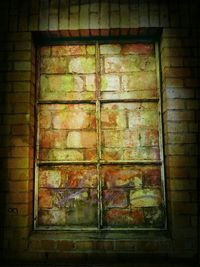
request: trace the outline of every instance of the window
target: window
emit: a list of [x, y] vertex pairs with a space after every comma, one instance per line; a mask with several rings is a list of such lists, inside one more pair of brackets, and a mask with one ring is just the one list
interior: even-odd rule
[[39, 49], [39, 57], [37, 111], [37, 130], [35, 188], [35, 229], [61, 229], [65, 230], [76, 229], [82, 230], [87, 229], [165, 229], [165, 213], [164, 172], [162, 148], [162, 132], [160, 112], [161, 106], [159, 92], [159, 66], [154, 43], [127, 43], [113, 43], [77, 44], [44, 46]]

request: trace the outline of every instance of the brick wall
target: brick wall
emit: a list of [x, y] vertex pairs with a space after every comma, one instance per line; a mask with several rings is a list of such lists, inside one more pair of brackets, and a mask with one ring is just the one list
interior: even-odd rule
[[[41, 0], [24, 1], [14, 0], [0, 2], [1, 31], [0, 64], [0, 84], [1, 88], [0, 127], [1, 187], [0, 191], [1, 221], [0, 229], [1, 237], [1, 249], [4, 258], [29, 260], [62, 259], [95, 259], [99, 252], [119, 258], [122, 253], [130, 255], [141, 254], [154, 254], [172, 257], [196, 259], [198, 247], [198, 200], [197, 187], [198, 183], [199, 138], [198, 134], [199, 88], [200, 84], [199, 75], [200, 59], [198, 15], [198, 8], [194, 1], [104, 1], [100, 2], [96, 1], [89, 1]], [[109, 36], [114, 38], [122, 36], [152, 36], [161, 30], [160, 41], [162, 87], [166, 173], [167, 203], [169, 224], [167, 233], [148, 233], [148, 237], [143, 232], [126, 236], [107, 235], [103, 238], [97, 239], [96, 235], [57, 233], [33, 233], [33, 200], [34, 182], [33, 178], [34, 160], [34, 115], [35, 83], [35, 48], [37, 41], [33, 40], [34, 33], [40, 33], [40, 37], [82, 37]]]

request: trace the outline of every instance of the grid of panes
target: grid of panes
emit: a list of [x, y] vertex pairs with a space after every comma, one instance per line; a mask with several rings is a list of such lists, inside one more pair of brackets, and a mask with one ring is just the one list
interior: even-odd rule
[[36, 228], [61, 229], [95, 229], [99, 228], [111, 229], [164, 228], [165, 224], [164, 205], [163, 164], [161, 146], [162, 148], [158, 71], [154, 44], [147, 43], [97, 44], [50, 46], [45, 46], [40, 49], [38, 102], [38, 121], [36, 171], [36, 199], [35, 207], [36, 219], [35, 224]]

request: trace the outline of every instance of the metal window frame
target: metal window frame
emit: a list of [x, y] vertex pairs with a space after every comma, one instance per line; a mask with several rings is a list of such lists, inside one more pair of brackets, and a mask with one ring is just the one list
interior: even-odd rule
[[[40, 53], [39, 55], [40, 46], [38, 46], [37, 53], [37, 70], [36, 97], [35, 108], [36, 118], [35, 118], [37, 127], [36, 131], [35, 150], [35, 171], [34, 202], [34, 230], [48, 230], [83, 231], [87, 232], [94, 231], [109, 231], [113, 232], [118, 231], [154, 231], [158, 231], [167, 230], [167, 217], [166, 196], [165, 173], [163, 131], [162, 106], [160, 59], [160, 54], [159, 43], [157, 40], [136, 38], [128, 38], [116, 40], [106, 38], [106, 40], [102, 39], [80, 41], [74, 40], [68, 40], [67, 42], [61, 41], [56, 41], [50, 42], [50, 40], [41, 44], [41, 46], [46, 45], [80, 45], [95, 44], [96, 50], [95, 54], [96, 58], [96, 83], [97, 93], [96, 100], [43, 100], [39, 99], [40, 81], [39, 77], [40, 73]], [[108, 226], [103, 228], [103, 212], [102, 189], [102, 183], [100, 175], [100, 165], [122, 165], [126, 166], [143, 165], [161, 165], [161, 184], [162, 194], [165, 216], [164, 227], [160, 228], [148, 227], [112, 227]], [[93, 227], [55, 226], [38, 226], [38, 170], [39, 166], [55, 166], [57, 165], [94, 165], [97, 167], [98, 181], [98, 185], [97, 189], [98, 195], [98, 227]], [[119, 160], [115, 161], [109, 160], [101, 160], [101, 104], [106, 103], [115, 103], [113, 102], [123, 103], [134, 102], [132, 103], [153, 102], [158, 103], [159, 125], [158, 127], [159, 133], [160, 160]], [[96, 108], [97, 136], [97, 151], [98, 159], [94, 161], [39, 161], [39, 116], [38, 107], [43, 104], [95, 104]], [[135, 99], [101, 99], [100, 82], [100, 61], [99, 44], [112, 44], [117, 43], [119, 44], [124, 43], [153, 43], [155, 47], [156, 68], [157, 88], [158, 96], [157, 98]]]

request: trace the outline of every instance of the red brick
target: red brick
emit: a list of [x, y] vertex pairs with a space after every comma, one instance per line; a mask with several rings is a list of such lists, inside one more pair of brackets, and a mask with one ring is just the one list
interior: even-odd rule
[[123, 208], [127, 207], [128, 203], [127, 201], [128, 199], [127, 191], [126, 193], [123, 189], [116, 189], [114, 190], [103, 190], [103, 201], [105, 208]]
[[39, 208], [52, 208], [52, 196], [50, 191], [45, 189], [41, 190], [40, 189], [39, 196]]
[[62, 58], [50, 57], [52, 58], [42, 58], [41, 63], [41, 71], [42, 73], [53, 74], [57, 73], [62, 74], [66, 73], [67, 71], [67, 60], [68, 59], [60, 57]]
[[53, 46], [52, 49], [52, 56], [60, 57], [61, 56], [65, 56], [72, 55], [70, 56], [85, 55], [86, 53], [86, 47], [82, 45], [81, 46], [77, 45], [72, 45], [74, 46], [68, 45], [64, 45], [66, 46]]
[[122, 49], [122, 53], [127, 54], [141, 54], [150, 55], [154, 54], [154, 46], [151, 44], [125, 44], [127, 45], [123, 45]]
[[106, 224], [111, 225], [127, 225], [131, 226], [138, 225], [142, 225], [144, 222], [144, 214], [142, 209], [137, 209], [138, 208], [134, 209], [130, 210], [132, 211], [125, 209], [112, 209], [108, 210], [105, 214], [105, 220]]

